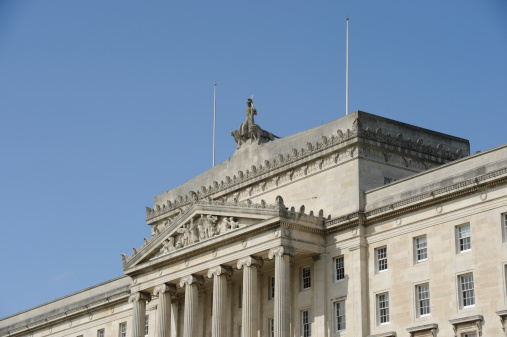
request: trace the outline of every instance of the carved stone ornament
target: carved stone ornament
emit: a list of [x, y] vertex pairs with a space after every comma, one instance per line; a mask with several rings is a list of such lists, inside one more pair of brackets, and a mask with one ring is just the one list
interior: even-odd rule
[[129, 297], [129, 303], [131, 303], [141, 301], [147, 301], [147, 302], [151, 301], [151, 296], [149, 293], [143, 292], [136, 292]]
[[297, 254], [296, 253], [295, 249], [291, 247], [281, 246], [279, 247], [278, 247], [270, 249], [270, 250], [268, 254], [269, 259], [273, 259], [275, 256], [279, 256], [280, 257], [284, 255], [289, 255], [292, 257], [293, 257]]
[[256, 267], [261, 268], [263, 265], [264, 264], [262, 259], [251, 256], [247, 256], [249, 257], [245, 257], [238, 260], [237, 264], [237, 268], [240, 269], [242, 269], [244, 265], [245, 266], [249, 267], [253, 265], [254, 266], [258, 266]]
[[189, 275], [180, 279], [180, 287], [185, 287], [185, 285], [193, 285], [191, 284], [203, 285], [204, 283], [204, 279], [202, 276], [198, 275]]
[[233, 269], [230, 267], [220, 265], [220, 266], [210, 268], [208, 271], [208, 278], [213, 278], [215, 274], [216, 275], [218, 276], [222, 275], [225, 275], [229, 277], [232, 276], [233, 272]]
[[171, 284], [167, 284], [165, 283], [161, 285], [154, 288], [153, 294], [156, 296], [163, 293], [168, 293], [171, 295], [175, 295], [177, 290], [175, 285]]

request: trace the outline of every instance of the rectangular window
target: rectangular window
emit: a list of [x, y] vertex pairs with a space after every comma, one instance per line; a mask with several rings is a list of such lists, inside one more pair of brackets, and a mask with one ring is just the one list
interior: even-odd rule
[[422, 236], [414, 239], [416, 240], [414, 241], [415, 245], [416, 261], [418, 263], [422, 262], [427, 261], [427, 238], [426, 236]]
[[417, 311], [418, 317], [421, 317], [430, 315], [430, 299], [429, 284], [427, 283], [425, 284], [417, 285], [416, 287], [417, 305]]
[[378, 321], [380, 325], [387, 324], [389, 323], [389, 294], [387, 293], [383, 293], [385, 294], [381, 294], [377, 295], [377, 311]]
[[336, 302], [334, 303], [335, 313], [335, 325], [336, 329], [335, 330], [336, 332], [345, 330], [346, 326], [345, 305], [345, 301], [339, 301], [341, 302]]
[[305, 337], [311, 337], [311, 311], [309, 310], [305, 310], [301, 312], [301, 322], [302, 336]]
[[470, 224], [468, 224], [457, 227], [458, 241], [458, 251], [461, 252], [467, 251], [471, 249], [471, 241], [470, 228]]
[[504, 242], [507, 242], [507, 214], [503, 214], [503, 224], [504, 238]]
[[472, 273], [468, 274], [459, 276], [459, 283], [461, 302], [461, 308], [473, 307], [475, 305], [474, 282]]
[[127, 335], [127, 324], [125, 321], [124, 323], [120, 323], [120, 330], [119, 328], [120, 333], [120, 337], [126, 337]]
[[345, 278], [344, 265], [344, 258], [345, 257], [341, 256], [334, 259], [335, 273], [335, 281], [343, 280]]
[[377, 271], [378, 272], [382, 272], [387, 270], [388, 269], [387, 256], [387, 247], [384, 247], [376, 249]]
[[243, 286], [241, 285], [239, 286], [238, 303], [238, 308], [242, 308], [242, 304], [243, 290]]
[[269, 285], [268, 294], [268, 300], [270, 300], [274, 298], [275, 294], [275, 277], [273, 276], [274, 277], [269, 277], [268, 281]]
[[301, 280], [302, 290], [310, 289], [311, 287], [311, 271], [310, 267], [305, 267], [301, 269]]
[[149, 332], [149, 316], [145, 316], [145, 336], [148, 336]]
[[105, 329], [101, 329], [97, 331], [97, 337], [105, 337]]
[[274, 335], [274, 319], [272, 318], [268, 320], [270, 321], [268, 323], [269, 331], [269, 335], [270, 337], [274, 337], [275, 333]]

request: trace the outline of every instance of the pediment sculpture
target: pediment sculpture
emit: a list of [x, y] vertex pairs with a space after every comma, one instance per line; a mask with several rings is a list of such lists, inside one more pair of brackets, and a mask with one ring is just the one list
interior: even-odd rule
[[238, 150], [242, 146], [248, 144], [259, 144], [264, 143], [275, 140], [275, 138], [281, 138], [271, 133], [262, 129], [259, 125], [254, 123], [254, 115], [257, 115], [257, 111], [253, 104], [253, 99], [248, 99], [246, 103], [248, 107], [246, 110], [246, 118], [244, 122], [240, 125], [239, 130], [235, 130], [231, 132], [231, 134], [236, 142]]
[[202, 214], [197, 219], [191, 218], [179, 228], [174, 231], [168, 238], [164, 240], [163, 244], [156, 256], [161, 256], [176, 250], [214, 237], [244, 226], [239, 224], [234, 218], [225, 216], [221, 217], [208, 214], [206, 215]]

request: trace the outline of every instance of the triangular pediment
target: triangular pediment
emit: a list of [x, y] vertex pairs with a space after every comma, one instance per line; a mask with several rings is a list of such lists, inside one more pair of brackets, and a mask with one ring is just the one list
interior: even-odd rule
[[283, 202], [280, 197], [281, 203], [274, 205], [269, 205], [265, 203], [255, 204], [250, 202], [238, 203], [209, 202], [203, 201], [194, 203], [185, 210], [181, 210], [179, 214], [174, 217], [161, 220], [155, 227], [151, 239], [145, 239], [145, 243], [138, 249], [134, 249], [134, 253], [128, 257], [122, 254], [123, 262], [123, 270], [126, 272], [155, 259], [163, 260], [183, 251], [198, 249], [207, 242], [211, 240], [216, 241], [222, 238], [229, 238], [249, 227], [278, 217], [286, 212]]

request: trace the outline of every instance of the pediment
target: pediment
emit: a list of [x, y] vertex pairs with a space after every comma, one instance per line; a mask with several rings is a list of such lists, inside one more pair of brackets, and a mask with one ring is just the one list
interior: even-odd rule
[[245, 228], [258, 224], [270, 219], [277, 218], [286, 211], [282, 198], [277, 205], [270, 205], [265, 203], [255, 204], [249, 201], [242, 203], [230, 203], [201, 201], [193, 204], [185, 210], [181, 210], [179, 214], [171, 219], [166, 219], [158, 222], [151, 238], [145, 240], [144, 244], [138, 249], [134, 249], [134, 253], [128, 257], [122, 254], [123, 268], [125, 272], [152, 260], [176, 254], [183, 250], [189, 250], [198, 249], [208, 241], [229, 238], [236, 232], [240, 232]]

